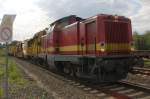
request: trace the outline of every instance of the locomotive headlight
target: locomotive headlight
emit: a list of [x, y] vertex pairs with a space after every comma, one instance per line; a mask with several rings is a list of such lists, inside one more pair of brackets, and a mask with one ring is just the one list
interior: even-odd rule
[[101, 48], [101, 52], [104, 52], [106, 50], [103, 48]]
[[115, 20], [118, 20], [119, 17], [116, 15], [114, 17]]
[[99, 46], [104, 47], [105, 45], [105, 43], [103, 42], [99, 44], [101, 45]]
[[134, 42], [131, 42], [131, 51], [135, 51], [134, 44]]
[[131, 47], [131, 51], [135, 51], [135, 49]]
[[101, 52], [104, 52], [105, 50], [105, 43], [103, 42], [100, 43], [100, 48]]
[[132, 47], [133, 45], [134, 47], [134, 42], [133, 41], [130, 43]]

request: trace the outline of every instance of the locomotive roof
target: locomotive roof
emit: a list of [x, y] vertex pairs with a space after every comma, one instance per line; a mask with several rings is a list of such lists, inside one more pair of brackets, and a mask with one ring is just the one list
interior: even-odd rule
[[19, 41], [15, 40], [11, 42], [10, 45], [14, 45], [21, 42], [22, 41]]
[[33, 38], [43, 34], [43, 35], [46, 34], [45, 28], [44, 30], [42, 30], [36, 33]]
[[50, 26], [54, 25], [54, 24], [63, 22], [67, 20], [72, 17], [75, 17], [78, 21], [83, 20], [85, 20], [83, 18], [79, 17], [78, 17], [75, 15], [69, 15], [71, 16], [67, 16], [57, 20], [50, 24]]

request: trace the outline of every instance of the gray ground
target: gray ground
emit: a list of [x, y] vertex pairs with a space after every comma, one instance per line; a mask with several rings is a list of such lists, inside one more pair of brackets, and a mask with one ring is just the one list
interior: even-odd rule
[[134, 74], [128, 74], [128, 76], [127, 80], [133, 82], [140, 84], [145, 86], [150, 87], [150, 76], [137, 74], [133, 75]]
[[26, 81], [26, 83], [22, 85], [23, 84], [13, 84], [15, 83], [8, 85], [10, 86], [9, 93], [10, 96], [8, 97], [11, 99], [53, 99], [55, 98], [51, 95], [44, 89], [40, 87], [39, 86], [34, 79], [29, 76], [19, 67], [19, 68], [22, 73], [23, 77]]
[[[29, 99], [31, 98], [28, 98], [31, 94], [34, 98], [31, 99], [101, 99], [101, 98], [95, 96], [95, 95], [87, 93], [87, 92], [80, 89], [75, 86], [68, 84], [68, 82], [62, 80], [65, 78], [61, 78], [59, 79], [57, 78], [52, 75], [48, 74], [44, 69], [40, 69], [36, 66], [32, 64], [21, 61], [17, 59], [15, 59], [19, 65], [19, 66], [21, 69], [21, 70], [25, 71], [26, 74], [28, 74], [29, 78], [31, 77], [37, 82], [23, 88], [18, 90], [21, 90], [20, 93], [16, 93], [20, 95], [22, 93], [26, 95], [24, 95], [26, 98], [23, 99]], [[39, 96], [43, 96], [44, 93], [46, 97], [47, 98], [36, 97]], [[22, 99], [24, 98], [14, 98], [17, 99]], [[36, 95], [37, 93], [37, 96], [33, 96]], [[38, 83], [38, 87], [37, 85]], [[21, 89], [25, 89], [23, 90]], [[44, 89], [46, 90], [43, 90]]]
[[[57, 79], [59, 78], [57, 78], [52, 75], [51, 75], [38, 67], [32, 64], [18, 60], [19, 59], [14, 58], [14, 60], [16, 60], [19, 66], [19, 67], [23, 74], [25, 79], [26, 79], [30, 82], [24, 86], [14, 85], [11, 86], [11, 94], [10, 99], [104, 99], [100, 97], [96, 97], [96, 95], [94, 94], [89, 94], [88, 92], [81, 90], [75, 86], [68, 84], [68, 82], [63, 81], [64, 78]], [[127, 80], [145, 85], [150, 87], [150, 77], [146, 76], [138, 75], [131, 75], [130, 73], [127, 79]], [[112, 99], [113, 99], [113, 97], [109, 98]]]

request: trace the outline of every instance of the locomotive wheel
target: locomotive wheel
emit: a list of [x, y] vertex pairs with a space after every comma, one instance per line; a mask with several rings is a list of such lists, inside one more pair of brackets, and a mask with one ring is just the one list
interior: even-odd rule
[[49, 67], [47, 59], [46, 61], [45, 59], [44, 64], [45, 67], [48, 71], [49, 69]]
[[60, 62], [55, 62], [55, 65], [58, 71], [60, 71], [62, 73], [65, 71], [63, 70], [64, 68], [63, 64]]
[[63, 70], [65, 74], [70, 75], [71, 74], [71, 70], [68, 66], [64, 66], [64, 69]]
[[73, 72], [73, 76], [78, 78], [80, 75], [79, 71], [80, 72], [79, 68], [80, 69], [81, 68], [77, 67], [75, 68], [74, 68]]

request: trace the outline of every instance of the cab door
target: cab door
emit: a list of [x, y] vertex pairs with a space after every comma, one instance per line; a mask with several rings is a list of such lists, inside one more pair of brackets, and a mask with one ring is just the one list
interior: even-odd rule
[[92, 22], [87, 23], [85, 28], [86, 30], [85, 32], [86, 36], [86, 54], [95, 54], [96, 52], [96, 21], [92, 21]]

